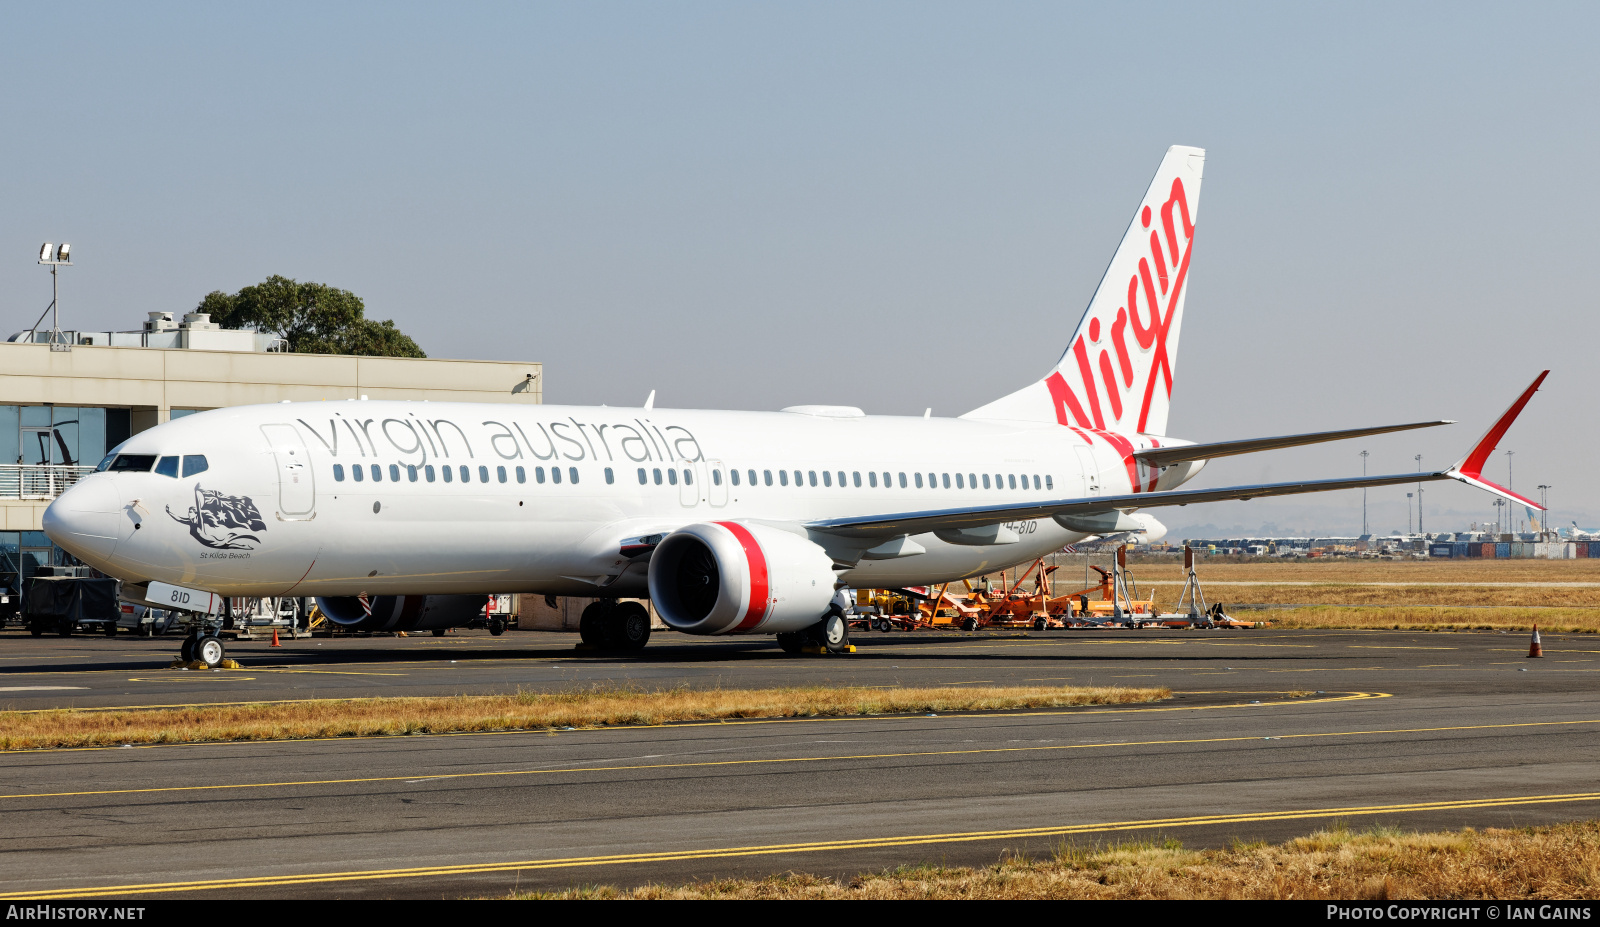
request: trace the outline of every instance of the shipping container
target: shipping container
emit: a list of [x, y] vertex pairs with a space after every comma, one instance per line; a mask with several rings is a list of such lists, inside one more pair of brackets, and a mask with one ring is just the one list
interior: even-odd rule
[[1476, 545], [1481, 550], [1481, 556], [1488, 559], [1494, 559], [1497, 552], [1497, 546], [1495, 542], [1481, 542]]
[[1496, 559], [1509, 559], [1511, 555], [1511, 543], [1507, 542], [1499, 542], [1495, 544], [1495, 553], [1494, 555]]
[[1572, 544], [1574, 558], [1588, 558], [1589, 554], [1589, 542], [1584, 542], [1580, 541]]
[[1434, 544], [1429, 547], [1429, 556], [1437, 558], [1451, 558], [1453, 551], [1451, 544]]
[[1534, 553], [1534, 544], [1526, 542], [1512, 542], [1510, 546], [1510, 557], [1520, 559], [1533, 557]]
[[1468, 550], [1470, 546], [1469, 542], [1461, 541], [1452, 542], [1452, 557], [1459, 558], [1469, 557]]

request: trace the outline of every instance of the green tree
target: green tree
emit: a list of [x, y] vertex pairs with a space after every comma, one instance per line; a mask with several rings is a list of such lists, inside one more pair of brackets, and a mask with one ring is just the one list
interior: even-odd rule
[[232, 295], [217, 290], [206, 295], [197, 307], [197, 312], [206, 312], [222, 327], [275, 333], [286, 339], [290, 351], [302, 353], [339, 354], [374, 356], [427, 357], [414, 340], [399, 330], [391, 320], [376, 321], [365, 317], [363, 300], [349, 291], [274, 275], [261, 283], [244, 288]]

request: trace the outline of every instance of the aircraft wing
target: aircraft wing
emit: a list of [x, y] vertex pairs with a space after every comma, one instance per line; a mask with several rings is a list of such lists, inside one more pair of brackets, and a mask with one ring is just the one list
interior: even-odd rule
[[1133, 456], [1153, 466], [1163, 466], [1179, 462], [1210, 459], [1313, 444], [1387, 433], [1453, 424], [1451, 420], [1424, 422], [1232, 441], [1156, 448], [1135, 451]]
[[1115, 496], [1075, 497], [998, 506], [986, 506], [914, 511], [881, 515], [821, 520], [807, 523], [806, 528], [835, 536], [866, 541], [872, 539], [985, 526], [1046, 517], [1069, 519], [1113, 512], [1210, 502], [1406, 484], [1453, 479], [1481, 488], [1542, 511], [1537, 503], [1484, 479], [1481, 471], [1496, 445], [1547, 375], [1545, 370], [1463, 458], [1447, 470], [1362, 477], [1232, 486], [1223, 488], [1133, 493]]

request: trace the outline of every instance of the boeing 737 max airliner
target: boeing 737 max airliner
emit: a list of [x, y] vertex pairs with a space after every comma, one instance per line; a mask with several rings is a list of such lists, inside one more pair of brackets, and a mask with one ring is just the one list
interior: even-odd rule
[[[1206, 444], [1167, 437], [1168, 417], [1205, 154], [1201, 149], [1174, 146], [1167, 153], [1065, 352], [1047, 377], [957, 418], [869, 416], [854, 407], [800, 406], [774, 413], [350, 400], [226, 408], [189, 416], [134, 435], [46, 510], [43, 527], [56, 544], [124, 583], [125, 595], [142, 600], [152, 583], [219, 596], [315, 596], [331, 622], [370, 630], [426, 630], [457, 626], [475, 615], [489, 592], [600, 597], [584, 616], [588, 636], [620, 649], [642, 647], [650, 632], [645, 609], [615, 598], [649, 597], [669, 627], [690, 634], [774, 634], [791, 651], [807, 640], [836, 651], [848, 646], [848, 628], [832, 600], [844, 586], [894, 588], [970, 578], [1033, 559], [1090, 536], [1161, 527], [1145, 510], [1200, 502], [1458, 479], [1537, 509], [1538, 505], [1482, 478], [1486, 457], [1545, 377], [1543, 373], [1456, 466], [1434, 472], [1192, 490], [1180, 489], [1212, 458], [1445, 424], [1439, 421]], [[214, 664], [222, 658], [222, 643], [202, 629], [185, 642], [185, 654]]]

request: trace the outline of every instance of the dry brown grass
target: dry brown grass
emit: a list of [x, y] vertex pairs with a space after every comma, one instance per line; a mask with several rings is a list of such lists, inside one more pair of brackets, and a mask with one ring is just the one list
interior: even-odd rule
[[[1221, 563], [1200, 557], [1196, 566], [1202, 582], [1318, 582], [1343, 583], [1388, 582], [1417, 583], [1493, 583], [1600, 582], [1600, 559], [1564, 560], [1485, 560], [1473, 558], [1454, 560], [1394, 561], [1344, 558], [1294, 559], [1240, 563]], [[1174, 557], [1170, 562], [1134, 564], [1131, 569], [1141, 582], [1182, 583], [1181, 559]], [[1081, 580], [1082, 559], [1063, 556], [1059, 573], [1071, 576], [1074, 564]], [[1102, 556], [1093, 561], [1106, 567], [1106, 558]]]
[[1362, 608], [1318, 607], [1262, 610], [1234, 610], [1229, 607], [1229, 613], [1244, 620], [1268, 620], [1275, 629], [1389, 629], [1412, 630], [1506, 630], [1526, 634], [1536, 624], [1543, 632], [1600, 633], [1600, 609], [1530, 609], [1508, 608], [1493, 609], [1400, 607]]
[[603, 886], [521, 897], [661, 899], [1303, 899], [1315, 900], [1512, 899], [1520, 901], [1600, 898], [1600, 823], [1586, 822], [1540, 828], [1411, 834], [1380, 826], [1357, 833], [1338, 826], [1278, 845], [1242, 844], [1223, 850], [1186, 851], [1177, 840], [1128, 842], [1097, 848], [1064, 843], [1048, 860], [1013, 858], [983, 869], [921, 866], [860, 875], [848, 881], [794, 873], [757, 880], [725, 879], [679, 886], [647, 885], [629, 891]]
[[1170, 689], [1102, 687], [827, 687], [691, 690], [597, 689], [495, 696], [313, 700], [236, 705], [112, 711], [66, 709], [38, 712], [0, 712], [0, 750], [105, 746], [121, 744], [251, 741], [508, 730], [538, 730], [695, 721], [1009, 709], [1140, 703], [1170, 698]]

